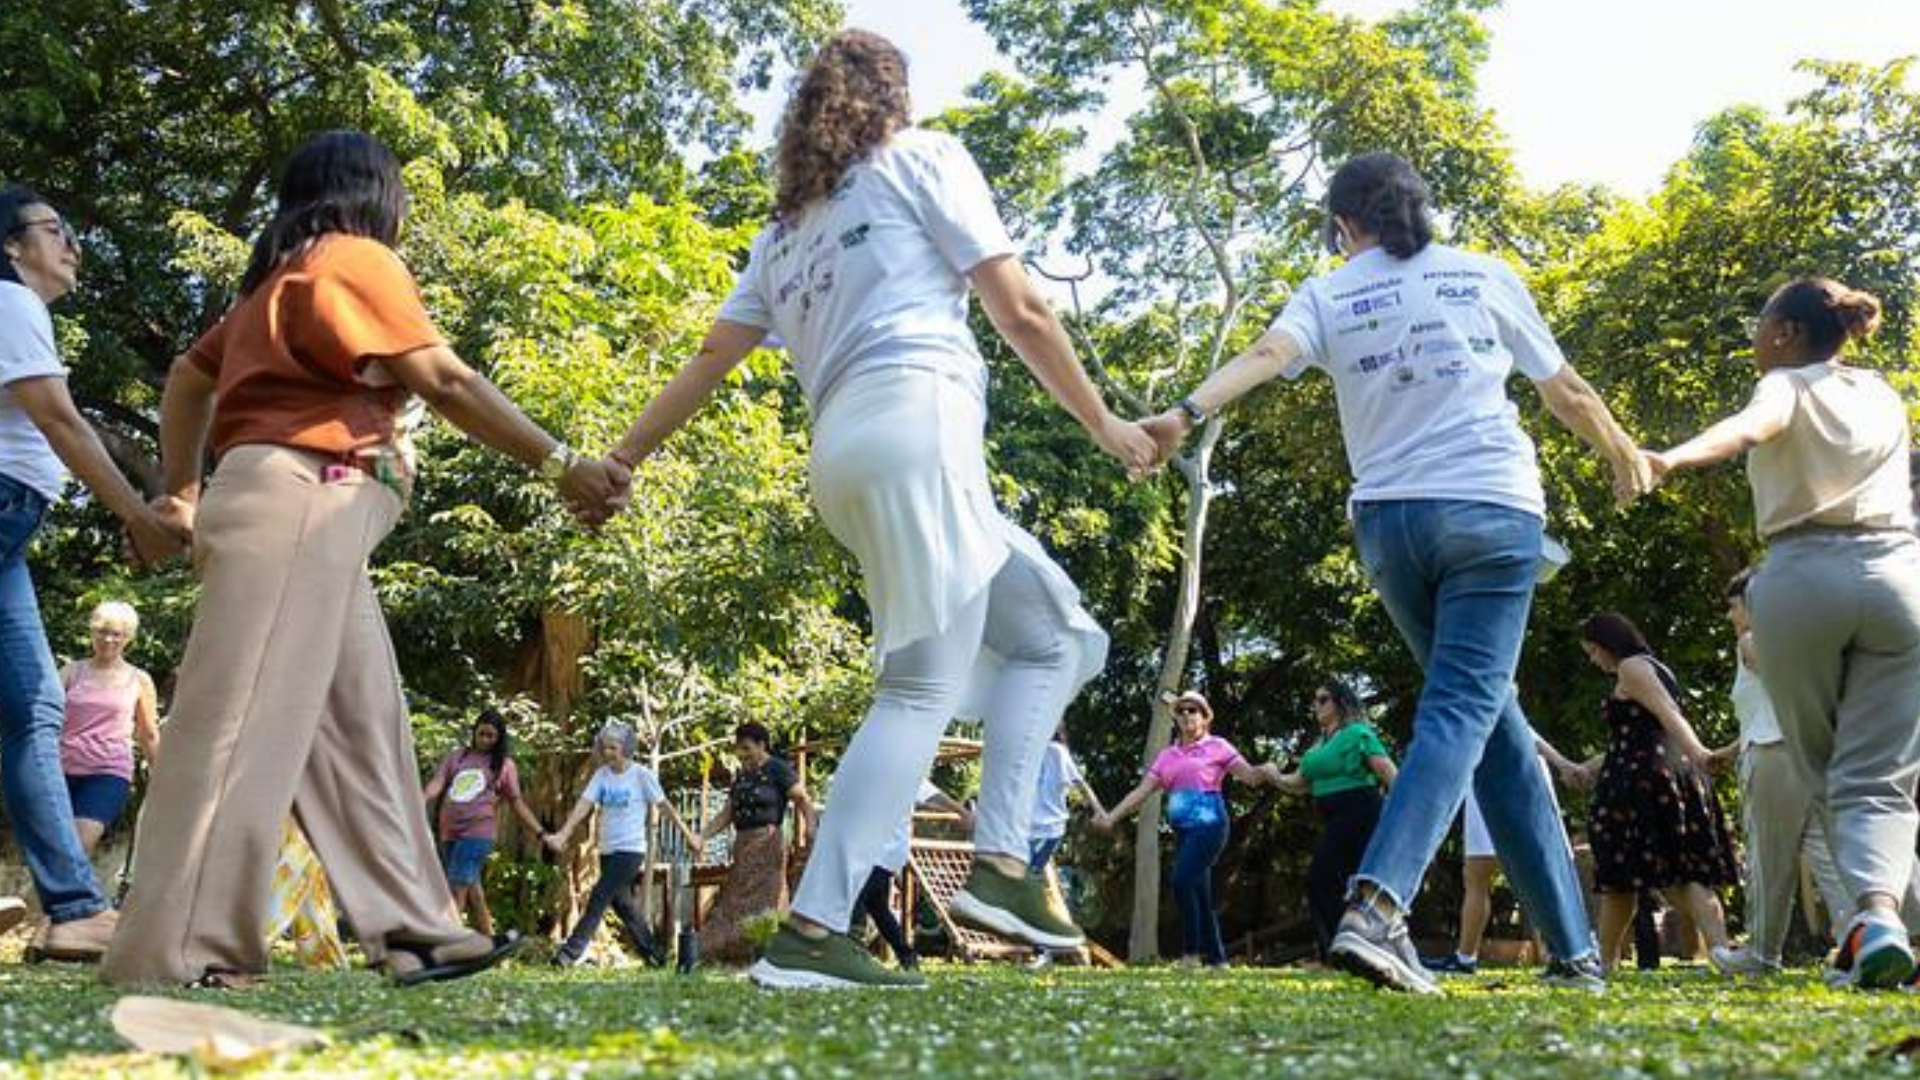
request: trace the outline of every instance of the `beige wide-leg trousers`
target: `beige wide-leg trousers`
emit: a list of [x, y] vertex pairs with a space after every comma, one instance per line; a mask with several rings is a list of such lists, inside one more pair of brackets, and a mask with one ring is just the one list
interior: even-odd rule
[[197, 519], [194, 558], [203, 589], [138, 830], [134, 885], [102, 974], [112, 982], [188, 982], [211, 970], [257, 973], [267, 970], [271, 882], [284, 818], [293, 811], [325, 868], [337, 900], [372, 963], [383, 959], [387, 938], [436, 944], [470, 936], [452, 917], [447, 885], [419, 793], [419, 776], [394, 653], [367, 571], [368, 556], [394, 526], [403, 506], [394, 493], [361, 472], [323, 483], [325, 457], [282, 447], [247, 445], [226, 452], [204, 495]]

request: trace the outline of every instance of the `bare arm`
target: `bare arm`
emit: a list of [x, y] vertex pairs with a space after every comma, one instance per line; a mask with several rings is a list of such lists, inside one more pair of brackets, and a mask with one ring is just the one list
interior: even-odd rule
[[[1291, 335], [1276, 328], [1270, 328], [1250, 347], [1221, 366], [1188, 395], [1188, 400], [1209, 415], [1219, 412], [1255, 388], [1280, 375], [1300, 354], [1299, 345]], [[1194, 419], [1182, 408], [1170, 408], [1142, 424], [1156, 442], [1156, 465], [1169, 460], [1195, 425]]]
[[679, 831], [686, 843], [690, 852], [696, 859], [703, 845], [698, 835], [686, 824], [670, 801], [662, 801], [659, 805], [664, 812], [669, 822]]
[[1366, 758], [1366, 765], [1375, 775], [1379, 781], [1382, 788], [1390, 789], [1397, 778], [1397, 769], [1390, 757], [1383, 755], [1374, 755]]
[[524, 797], [517, 793], [508, 800], [517, 819], [527, 831], [529, 835], [537, 838], [544, 833], [544, 827], [542, 823], [534, 813]]
[[707, 843], [731, 827], [733, 817], [730, 801], [701, 831], [699, 848], [704, 849]]
[[134, 731], [136, 743], [149, 762], [155, 760], [160, 739], [157, 690], [151, 678], [145, 671], [136, 669], [137, 691], [134, 713]]
[[584, 797], [577, 800], [563, 825], [547, 838], [548, 846], [557, 851], [563, 850], [574, 831], [594, 809], [594, 803]]
[[1155, 775], [1149, 773], [1117, 805], [1097, 819], [1096, 826], [1105, 830], [1134, 813], [1145, 800], [1161, 789], [1161, 783]]
[[1655, 471], [1662, 474], [1673, 469], [1703, 467], [1727, 460], [1777, 436], [1792, 421], [1793, 399], [1784, 393], [1759, 396], [1741, 411], [1711, 426], [1692, 439], [1672, 449], [1653, 455]]
[[1109, 410], [1101, 394], [1085, 372], [1056, 313], [1036, 289], [1018, 261], [1010, 256], [999, 256], [978, 264], [967, 275], [991, 323], [1047, 392], [1090, 433], [1098, 445], [1130, 468], [1146, 467], [1152, 459], [1152, 443], [1138, 427], [1121, 420]]
[[1558, 422], [1606, 459], [1613, 473], [1613, 485], [1616, 502], [1624, 505], [1650, 490], [1653, 482], [1650, 468], [1632, 439], [1619, 424], [1601, 397], [1570, 365], [1563, 365], [1557, 374], [1535, 383], [1545, 405]]
[[1651, 712], [1670, 736], [1678, 743], [1684, 756], [1696, 764], [1704, 767], [1712, 761], [1712, 753], [1701, 741], [1665, 685], [1659, 678], [1650, 660], [1636, 656], [1622, 662], [1619, 669], [1619, 679], [1626, 696]]
[[1104, 816], [1107, 812], [1097, 792], [1087, 780], [1082, 778], [1074, 785], [1076, 790], [1080, 791], [1093, 810], [1096, 816]]
[[171, 365], [162, 395], [160, 435], [164, 481], [167, 494], [190, 505], [198, 503], [207, 439], [216, 402], [217, 381], [185, 356], [180, 356]]
[[796, 782], [788, 792], [788, 797], [792, 806], [803, 822], [807, 836], [811, 837], [817, 834], [818, 824], [818, 815], [803, 782]]
[[686, 363], [643, 411], [611, 452], [617, 459], [631, 467], [651, 455], [703, 405], [722, 382], [767, 335], [765, 329], [719, 319], [712, 325], [694, 357]]
[[184, 545], [184, 533], [159, 517], [113, 462], [92, 426], [82, 417], [72, 400], [65, 377], [47, 376], [16, 380], [5, 388], [45, 439], [61, 461], [126, 527], [137, 557], [143, 562], [151, 562], [177, 555]]

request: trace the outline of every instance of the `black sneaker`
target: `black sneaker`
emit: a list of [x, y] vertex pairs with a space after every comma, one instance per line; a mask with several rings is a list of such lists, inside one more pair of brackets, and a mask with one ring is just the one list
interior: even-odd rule
[[1342, 918], [1330, 948], [1329, 961], [1333, 966], [1364, 979], [1380, 988], [1415, 994], [1437, 994], [1440, 989], [1423, 966], [1409, 936], [1404, 917], [1377, 893], [1372, 900], [1351, 902]]
[[1421, 957], [1421, 963], [1428, 971], [1440, 974], [1470, 975], [1478, 973], [1478, 959], [1462, 957], [1456, 953], [1449, 953], [1438, 957]]
[[1570, 960], [1552, 959], [1540, 975], [1541, 983], [1555, 988], [1580, 990], [1590, 993], [1603, 993], [1606, 988], [1605, 978], [1599, 961], [1592, 954]]

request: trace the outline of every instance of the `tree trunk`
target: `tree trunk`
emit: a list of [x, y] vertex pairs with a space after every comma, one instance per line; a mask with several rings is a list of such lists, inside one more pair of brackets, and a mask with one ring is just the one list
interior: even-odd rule
[[[1150, 765], [1160, 749], [1168, 744], [1173, 722], [1165, 697], [1181, 691], [1199, 605], [1206, 527], [1213, 493], [1210, 482], [1210, 459], [1222, 422], [1217, 416], [1206, 423], [1191, 458], [1182, 463], [1180, 470], [1189, 490], [1178, 590], [1147, 737], [1143, 750], [1143, 769]], [[1150, 961], [1158, 956], [1161, 797], [1156, 794], [1142, 804], [1136, 824], [1134, 897], [1129, 942], [1129, 960], [1135, 962]]]
[[[515, 673], [515, 689], [531, 695], [566, 730], [571, 731], [573, 703], [584, 688], [580, 660], [591, 646], [592, 630], [585, 618], [573, 613], [554, 610], [542, 614], [539, 636], [526, 644]], [[564, 752], [530, 763], [523, 771], [523, 792], [536, 815], [553, 828], [565, 820], [580, 785], [580, 759]], [[558, 892], [545, 907], [554, 914], [557, 934], [563, 935], [580, 911], [595, 863], [589, 856], [590, 837], [585, 833], [575, 839], [573, 850], [554, 857], [560, 870]]]

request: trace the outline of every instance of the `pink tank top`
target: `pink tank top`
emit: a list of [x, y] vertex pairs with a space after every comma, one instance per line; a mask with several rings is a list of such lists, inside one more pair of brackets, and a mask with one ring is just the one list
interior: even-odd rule
[[131, 779], [134, 771], [133, 739], [134, 713], [139, 692], [139, 677], [131, 668], [118, 679], [97, 674], [90, 664], [83, 662], [75, 667], [72, 683], [67, 691], [61, 749], [62, 771], [69, 776], [110, 775]]

